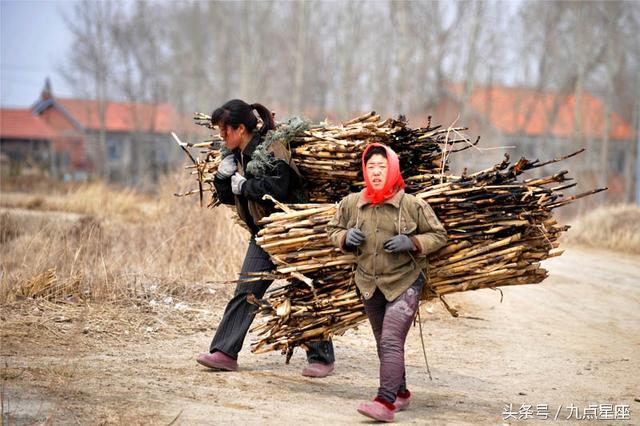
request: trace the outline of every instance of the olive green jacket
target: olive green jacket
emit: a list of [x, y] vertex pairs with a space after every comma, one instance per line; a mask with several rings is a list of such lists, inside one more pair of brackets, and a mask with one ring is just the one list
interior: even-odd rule
[[[395, 196], [378, 205], [374, 205], [365, 200], [363, 191], [349, 195], [340, 202], [335, 215], [327, 226], [327, 231], [333, 244], [347, 253], [351, 249], [345, 245], [346, 235], [349, 228], [358, 227], [365, 235], [365, 240], [356, 251], [357, 263], [355, 282], [365, 299], [371, 298], [377, 286], [388, 301], [393, 301], [413, 284], [427, 264], [427, 255], [438, 250], [446, 244], [447, 238], [445, 230], [428, 203], [400, 190]], [[400, 233], [407, 235], [412, 239], [416, 250], [410, 253], [389, 253], [385, 251], [383, 245], [385, 241]]]

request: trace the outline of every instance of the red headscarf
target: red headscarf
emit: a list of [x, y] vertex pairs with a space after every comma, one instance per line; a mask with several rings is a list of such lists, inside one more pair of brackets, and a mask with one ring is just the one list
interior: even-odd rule
[[[362, 156], [362, 168], [366, 186], [365, 187], [364, 198], [373, 204], [379, 204], [393, 197], [400, 189], [404, 189], [406, 185], [401, 175], [399, 161], [397, 154], [390, 148], [382, 144], [372, 143], [367, 146]], [[374, 147], [381, 147], [385, 149], [388, 162], [388, 168], [386, 180], [382, 189], [375, 190], [369, 179], [366, 168], [365, 158], [369, 150]]]

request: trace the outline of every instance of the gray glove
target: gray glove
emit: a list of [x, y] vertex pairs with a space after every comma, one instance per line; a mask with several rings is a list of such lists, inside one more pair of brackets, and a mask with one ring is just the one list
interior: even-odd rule
[[401, 234], [393, 237], [384, 242], [384, 248], [386, 252], [392, 253], [396, 253], [412, 251], [416, 249], [415, 245], [410, 238], [406, 235]]
[[231, 177], [237, 170], [237, 165], [235, 159], [233, 155], [227, 155], [221, 162], [218, 168], [216, 175], [221, 179], [225, 179]]
[[241, 175], [237, 172], [231, 176], [231, 186], [233, 194], [237, 195], [241, 195], [242, 193], [242, 188], [245, 183], [247, 179]]
[[365, 235], [360, 229], [356, 228], [350, 228], [347, 232], [346, 238], [345, 242], [347, 246], [354, 248], [359, 247], [363, 243], [365, 239]]

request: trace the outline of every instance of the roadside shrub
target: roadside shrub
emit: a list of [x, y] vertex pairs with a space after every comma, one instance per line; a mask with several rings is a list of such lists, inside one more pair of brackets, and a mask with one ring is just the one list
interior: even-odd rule
[[636, 254], [640, 254], [640, 207], [635, 205], [619, 205], [599, 208], [573, 221], [571, 228], [564, 237], [565, 242], [587, 246], [614, 250]]

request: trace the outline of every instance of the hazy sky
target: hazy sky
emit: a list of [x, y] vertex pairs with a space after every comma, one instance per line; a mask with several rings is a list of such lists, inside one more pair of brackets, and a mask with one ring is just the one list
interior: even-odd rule
[[1, 47], [0, 64], [0, 102], [3, 107], [29, 107], [38, 98], [46, 77], [50, 77], [54, 94], [58, 96], [71, 96], [71, 91], [57, 71], [71, 45], [71, 36], [65, 25], [62, 14], [70, 12], [74, 4], [73, 0], [0, 0], [0, 43]]

